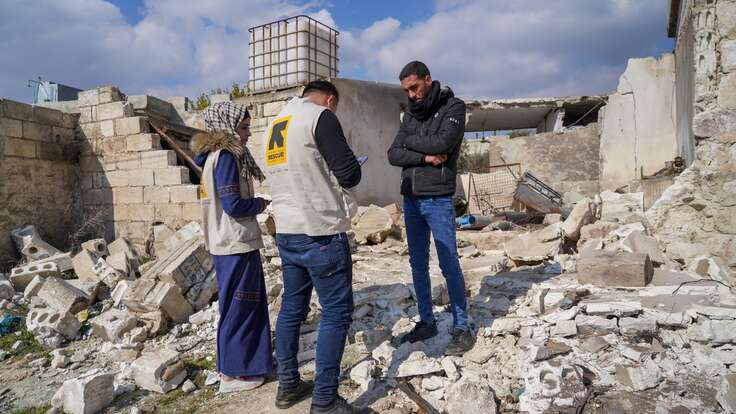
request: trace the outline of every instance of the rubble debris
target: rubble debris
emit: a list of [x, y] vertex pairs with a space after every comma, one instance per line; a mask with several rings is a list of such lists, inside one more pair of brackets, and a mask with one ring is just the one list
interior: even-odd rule
[[390, 213], [385, 209], [374, 205], [371, 205], [359, 214], [353, 220], [353, 230], [356, 236], [356, 242], [359, 244], [367, 244], [365, 243], [377, 244], [381, 243], [390, 235], [394, 232], [395, 228], [394, 220]]
[[633, 215], [643, 216], [644, 210], [644, 193], [633, 193], [621, 194], [606, 190], [599, 194], [602, 201], [601, 215], [600, 219], [604, 221], [617, 222], [624, 222]]
[[374, 372], [376, 369], [376, 363], [373, 359], [369, 359], [361, 362], [355, 365], [350, 371], [349, 377], [353, 381], [359, 385], [364, 392], [369, 390], [372, 382], [374, 378]]
[[90, 304], [91, 298], [88, 294], [78, 289], [65, 280], [56, 277], [52, 277], [44, 280], [41, 287], [38, 291], [37, 296], [52, 308], [61, 312], [75, 314], [84, 309]]
[[579, 283], [590, 284], [603, 287], [644, 287], [652, 280], [654, 269], [648, 255], [639, 253], [613, 252], [598, 250], [588, 250], [580, 254], [577, 264], [577, 276]]
[[11, 300], [15, 295], [15, 290], [11, 282], [7, 280], [0, 280], [0, 300]]
[[57, 393], [58, 399], [60, 403], [57, 407], [62, 408], [64, 412], [71, 414], [92, 414], [100, 411], [114, 401], [114, 374], [100, 369], [96, 369], [88, 372], [78, 377], [65, 381]]
[[159, 311], [163, 311], [168, 317], [177, 322], [187, 322], [189, 317], [194, 311], [189, 303], [183, 296], [179, 287], [174, 284], [142, 278], [134, 281], [124, 294], [122, 302], [126, 306], [133, 312], [144, 313]]
[[52, 256], [27, 263], [27, 265], [42, 265], [46, 263], [55, 263], [60, 273], [66, 272], [73, 269], [72, 257], [71, 253], [61, 253]]
[[[128, 260], [128, 264], [133, 272], [137, 271], [140, 264], [140, 255], [127, 239], [123, 238], [118, 238], [108, 245], [107, 247], [110, 257], [121, 254], [125, 256]], [[115, 262], [117, 259], [113, 259]], [[110, 264], [114, 267], [114, 264]]]
[[107, 259], [100, 258], [92, 269], [98, 280], [107, 285], [110, 289], [114, 289], [120, 281], [125, 279], [130, 280], [132, 279], [130, 273], [121, 271], [108, 264]]
[[575, 407], [577, 402], [583, 400], [587, 392], [587, 388], [583, 379], [583, 373], [581, 367], [552, 361], [547, 361], [529, 368], [524, 376], [524, 391], [519, 397], [519, 411], [534, 413], [559, 412], [566, 412]]
[[562, 235], [561, 233], [562, 223], [558, 223], [549, 226], [541, 230], [523, 234], [505, 243], [505, 250], [507, 257], [517, 263], [538, 263], [551, 258], [560, 252], [562, 241]]
[[594, 213], [596, 208], [592, 199], [584, 198], [577, 203], [569, 215], [562, 224], [561, 229], [562, 233], [565, 238], [576, 242], [580, 237], [580, 232], [583, 226], [591, 224], [595, 221], [595, 217]]
[[60, 272], [58, 267], [54, 262], [50, 262], [37, 265], [39, 264], [30, 264], [11, 269], [10, 280], [16, 291], [23, 291], [33, 279], [37, 276], [45, 278], [52, 277], [60, 277]]
[[718, 390], [716, 398], [721, 407], [728, 412], [732, 413], [736, 413], [736, 374], [728, 374], [723, 377]]
[[19, 252], [25, 257], [31, 261], [34, 261], [50, 257], [62, 253], [61, 251], [47, 243], [42, 239], [36, 229], [32, 224], [24, 227], [13, 230], [10, 235], [11, 239]]
[[573, 350], [571, 347], [561, 342], [552, 341], [548, 341], [547, 343], [532, 350], [533, 358], [534, 361], [543, 361], [551, 359], [557, 356], [566, 354]]
[[132, 365], [133, 377], [138, 387], [150, 391], [164, 394], [176, 388], [186, 379], [187, 375], [186, 370], [178, 352], [167, 349], [163, 349], [156, 352], [152, 352], [146, 353], [134, 361]]
[[689, 269], [692, 272], [701, 276], [702, 277], [716, 280], [731, 286], [736, 286], [736, 275], [734, 275], [720, 258], [716, 257], [698, 256], [690, 262]]
[[715, 345], [732, 343], [736, 343], [736, 320], [713, 320], [701, 317], [695, 325], [690, 325], [687, 330], [687, 336], [692, 341], [712, 344]]
[[187, 379], [182, 385], [182, 391], [187, 394], [192, 392], [196, 390], [198, 388], [197, 387], [194, 382], [190, 381], [192, 380]]
[[562, 219], [562, 215], [559, 213], [550, 213], [545, 215], [543, 221], [542, 225], [549, 225], [558, 223], [563, 221]]
[[177, 286], [185, 297], [191, 307], [196, 311], [202, 309], [211, 303], [217, 292], [216, 277], [214, 270], [214, 264], [211, 256], [206, 250], [203, 239], [199, 237], [193, 237], [184, 241], [176, 247], [172, 248], [167, 256], [161, 258], [142, 275], [142, 279], [157, 280]]
[[137, 319], [128, 312], [115, 309], [110, 309], [89, 321], [92, 328], [93, 333], [105, 341], [114, 342], [120, 342], [125, 334], [131, 331], [136, 327]]
[[72, 260], [74, 271], [78, 278], [88, 280], [99, 280], [97, 273], [93, 270], [101, 256], [98, 255], [94, 252], [83, 248], [78, 254], [74, 256]]
[[495, 414], [497, 411], [494, 392], [488, 384], [480, 381], [476, 381], [466, 377], [463, 377], [452, 385], [447, 391], [446, 397], [447, 401], [447, 411], [450, 413], [482, 413]]
[[663, 380], [660, 370], [656, 363], [651, 359], [646, 359], [646, 361], [640, 365], [634, 366], [625, 366], [621, 365], [617, 366], [615, 375], [617, 380], [623, 385], [635, 391], [642, 391], [657, 387]]

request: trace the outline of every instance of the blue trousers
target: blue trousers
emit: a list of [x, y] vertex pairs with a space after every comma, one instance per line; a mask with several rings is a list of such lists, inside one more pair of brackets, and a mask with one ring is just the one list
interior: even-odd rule
[[282, 262], [284, 291], [276, 328], [276, 341], [277, 375], [281, 387], [287, 389], [296, 386], [300, 378], [297, 359], [300, 327], [307, 316], [313, 287], [315, 288], [322, 308], [316, 351], [316, 363], [315, 384], [312, 401], [313, 405], [324, 407], [331, 405], [337, 394], [341, 361], [354, 307], [352, 285], [352, 260], [347, 238], [344, 233], [330, 236], [313, 237], [301, 234], [276, 234], [276, 240]]
[[430, 324], [435, 322], [432, 306], [431, 288], [429, 272], [429, 260], [430, 232], [434, 238], [441, 270], [446, 282], [450, 299], [453, 318], [454, 328], [469, 330], [464, 277], [460, 266], [457, 252], [453, 200], [449, 195], [442, 197], [404, 197], [404, 212], [413, 282], [417, 298], [417, 305], [421, 320]]
[[218, 371], [230, 377], [249, 376], [258, 376], [274, 373], [267, 296], [260, 253], [258, 250], [244, 254], [228, 255], [212, 255], [217, 276], [220, 319], [218, 324], [217, 343], [217, 365]]

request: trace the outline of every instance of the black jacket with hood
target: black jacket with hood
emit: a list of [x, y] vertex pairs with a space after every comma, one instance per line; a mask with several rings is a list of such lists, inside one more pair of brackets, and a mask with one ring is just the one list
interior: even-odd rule
[[[465, 129], [465, 103], [456, 97], [450, 88], [441, 89], [439, 83], [435, 80], [430, 93], [435, 95], [430, 99], [431, 107], [425, 108], [413, 103], [405, 113], [398, 133], [388, 152], [389, 163], [402, 168], [401, 194], [405, 196], [449, 196], [454, 194], [456, 190], [457, 163]], [[424, 160], [425, 155], [439, 155], [446, 154], [448, 158], [444, 163], [438, 166], [427, 164]]]

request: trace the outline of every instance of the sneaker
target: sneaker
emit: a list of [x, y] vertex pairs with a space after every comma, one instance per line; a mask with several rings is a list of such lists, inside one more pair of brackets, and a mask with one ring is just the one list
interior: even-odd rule
[[429, 324], [423, 321], [419, 321], [409, 333], [405, 334], [399, 338], [399, 344], [402, 344], [406, 342], [414, 343], [419, 341], [423, 341], [431, 338], [437, 335], [438, 333], [436, 322]]
[[252, 390], [259, 387], [264, 383], [265, 379], [263, 376], [245, 377], [238, 377], [234, 378], [222, 376], [220, 382], [218, 394], [222, 394], [234, 392]]
[[445, 352], [445, 355], [452, 356], [461, 356], [474, 347], [476, 340], [471, 331], [469, 330], [455, 329], [452, 334], [452, 338]]
[[350, 404], [343, 398], [339, 396], [337, 396], [334, 402], [328, 407], [324, 408], [320, 408], [312, 405], [310, 409], [310, 414], [359, 414], [363, 410]]
[[287, 409], [307, 398], [311, 396], [314, 386], [313, 381], [302, 381], [300, 380], [297, 386], [289, 390], [285, 390], [279, 385], [275, 402], [275, 406], [280, 409]]

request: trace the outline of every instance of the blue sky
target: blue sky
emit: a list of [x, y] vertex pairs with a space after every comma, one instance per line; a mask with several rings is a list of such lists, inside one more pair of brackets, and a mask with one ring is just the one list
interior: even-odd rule
[[0, 96], [28, 102], [31, 94], [25, 83], [38, 76], [85, 89], [107, 84], [117, 85], [128, 94], [150, 94], [163, 97], [184, 95], [194, 97], [203, 91], [248, 81], [248, 28], [294, 14], [308, 14], [340, 30], [340, 77], [396, 82], [396, 74], [407, 61], [417, 59], [427, 62], [435, 78], [452, 86], [458, 95], [470, 98], [502, 98], [602, 94], [613, 91], [630, 57], [658, 56], [673, 49], [673, 42], [666, 38], [667, 0], [373, 0], [33, 0], [1, 0], [0, 11], [0, 56], [7, 57], [0, 72]]

